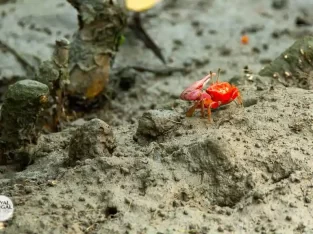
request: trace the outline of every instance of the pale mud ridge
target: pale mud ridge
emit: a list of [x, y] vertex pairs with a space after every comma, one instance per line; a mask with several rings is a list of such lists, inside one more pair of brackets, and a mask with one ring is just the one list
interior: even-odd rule
[[[256, 74], [268, 59], [273, 59], [294, 42], [300, 35], [312, 33], [312, 27], [295, 27], [295, 17], [303, 15], [302, 8], [313, 8], [310, 1], [290, 1], [288, 6], [278, 10], [272, 9], [272, 1], [231, 0], [222, 2], [214, 1], [198, 1], [189, 7], [185, 7], [188, 1], [173, 1], [147, 13], [145, 25], [158, 43], [172, 66], [188, 66], [192, 71], [188, 74], [175, 73], [165, 76], [129, 71], [118, 77], [112, 77], [111, 88], [112, 99], [105, 109], [77, 121], [62, 132], [41, 136], [34, 154], [35, 162], [23, 171], [15, 172], [8, 167], [1, 167], [0, 182], [0, 193], [12, 197], [15, 207], [14, 219], [7, 223], [4, 233], [112, 233], [161, 234], [192, 233], [313, 233], [312, 201], [313, 197], [312, 172], [313, 156], [313, 91], [275, 85], [270, 78], [254, 76], [251, 82], [242, 77], [242, 68], [247, 64]], [[75, 11], [61, 0], [47, 1], [28, 0], [0, 6], [0, 11], [7, 12], [0, 22], [0, 39], [14, 47], [36, 65], [34, 56], [45, 60], [50, 56], [52, 42], [60, 36], [70, 35], [75, 31], [76, 21]], [[185, 112], [191, 104], [177, 99], [182, 90], [192, 82], [203, 77], [209, 70], [216, 71], [219, 66], [223, 69], [222, 80], [235, 79], [243, 95], [244, 107], [238, 106], [234, 103], [213, 112], [214, 123], [210, 125], [207, 119], [201, 119], [198, 110], [192, 118], [185, 118]], [[117, 58], [115, 68], [133, 64], [162, 69], [157, 59], [129, 34]], [[2, 78], [27, 75], [12, 54], [0, 50]], [[249, 28], [251, 43], [246, 46], [240, 45], [240, 32]]]

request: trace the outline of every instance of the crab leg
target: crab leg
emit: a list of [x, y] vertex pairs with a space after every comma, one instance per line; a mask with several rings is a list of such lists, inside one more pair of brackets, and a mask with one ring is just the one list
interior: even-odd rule
[[240, 105], [243, 106], [242, 96], [241, 95], [239, 91], [238, 93], [237, 100]]
[[208, 106], [207, 111], [208, 117], [208, 121], [209, 119], [210, 123], [213, 123], [213, 120], [211, 116], [211, 108], [212, 107]]
[[[203, 100], [199, 100], [201, 101], [197, 101], [187, 112], [186, 115], [187, 117], [191, 117], [195, 111], [196, 109], [199, 105], [200, 103], [201, 105], [201, 109], [203, 105], [203, 109], [204, 107], [203, 102], [204, 104]], [[202, 111], [204, 114], [204, 109]]]
[[243, 106], [242, 96], [241, 95], [239, 91], [237, 91], [233, 94], [234, 95], [232, 96], [237, 98], [232, 98], [235, 100], [236, 104]]
[[214, 122], [211, 116], [211, 109], [216, 109], [220, 106], [221, 106], [222, 103], [220, 102], [212, 101], [212, 99], [206, 101], [209, 101], [209, 105], [208, 103], [207, 108], [208, 119], [210, 123], [213, 123]]
[[201, 105], [201, 115], [203, 119], [204, 117], [204, 101], [202, 98]]

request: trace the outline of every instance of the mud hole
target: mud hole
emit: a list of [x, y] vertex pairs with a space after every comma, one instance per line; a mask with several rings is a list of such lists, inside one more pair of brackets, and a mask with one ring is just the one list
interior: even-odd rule
[[[190, 68], [188, 75], [180, 72], [164, 75], [132, 70], [110, 78], [109, 103], [99, 111], [76, 121], [64, 131], [41, 136], [34, 152], [35, 162], [20, 172], [13, 171], [9, 166], [0, 168], [0, 193], [12, 197], [15, 207], [13, 219], [6, 223], [5, 233], [180, 233], [313, 233], [312, 201], [313, 197], [312, 171], [313, 163], [313, 91], [273, 84], [270, 78], [255, 76], [247, 80], [242, 71], [246, 65], [256, 74], [263, 66], [275, 58], [298, 38], [313, 34], [312, 21], [313, 4], [310, 0], [292, 1], [252, 1], [248, 0], [202, 1], [173, 0], [164, 2], [144, 15], [144, 25], [161, 48], [170, 66]], [[62, 0], [29, 0], [9, 2], [0, 6], [0, 39], [16, 49], [33, 67], [49, 57], [55, 40], [64, 36], [70, 38], [77, 26], [75, 10]], [[223, 69], [221, 80], [234, 80], [243, 94], [244, 108], [233, 103], [213, 112], [214, 123], [210, 124], [197, 110], [193, 118], [184, 117], [190, 103], [178, 100], [180, 94], [190, 83], [219, 68]], [[115, 69], [136, 65], [162, 70], [162, 63], [127, 31], [126, 40], [115, 61]], [[27, 71], [10, 51], [0, 45], [0, 75], [4, 83], [11, 79], [28, 75]], [[249, 45], [241, 45], [240, 40], [243, 31], [250, 37]]]

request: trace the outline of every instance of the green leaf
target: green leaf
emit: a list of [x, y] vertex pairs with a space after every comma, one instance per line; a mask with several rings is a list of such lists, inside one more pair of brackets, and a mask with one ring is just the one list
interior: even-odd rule
[[124, 36], [125, 35], [121, 35], [119, 39], [119, 45], [120, 47], [123, 43], [124, 45], [124, 43], [126, 39]]

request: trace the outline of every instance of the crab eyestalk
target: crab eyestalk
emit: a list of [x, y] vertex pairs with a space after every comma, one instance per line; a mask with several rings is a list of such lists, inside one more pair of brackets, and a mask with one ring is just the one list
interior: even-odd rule
[[69, 70], [70, 74], [69, 78], [70, 82], [66, 89], [70, 100], [78, 100], [83, 101], [95, 99], [106, 89], [109, 79], [110, 69], [114, 58], [119, 48], [120, 43], [123, 31], [127, 24], [127, 16], [123, 6], [110, 0], [67, 0], [78, 12], [79, 29], [74, 35], [71, 45], [69, 57]]
[[218, 69], [216, 79], [216, 83], [220, 82], [219, 81], [220, 73], [221, 73], [221, 69], [219, 67]]
[[[37, 139], [39, 135], [38, 117], [47, 101], [47, 97], [49, 94], [49, 90], [48, 86], [39, 82], [32, 80], [24, 80], [16, 82], [15, 84], [9, 86], [8, 90], [5, 95], [5, 99], [1, 111], [1, 136], [0, 141], [2, 144], [2, 153], [0, 156], [0, 163], [5, 164], [7, 159], [5, 153], [10, 151], [19, 152], [28, 155], [29, 151], [28, 145], [29, 146], [37, 143]], [[15, 155], [14, 161], [20, 161], [28, 160], [28, 158], [19, 158]]]

